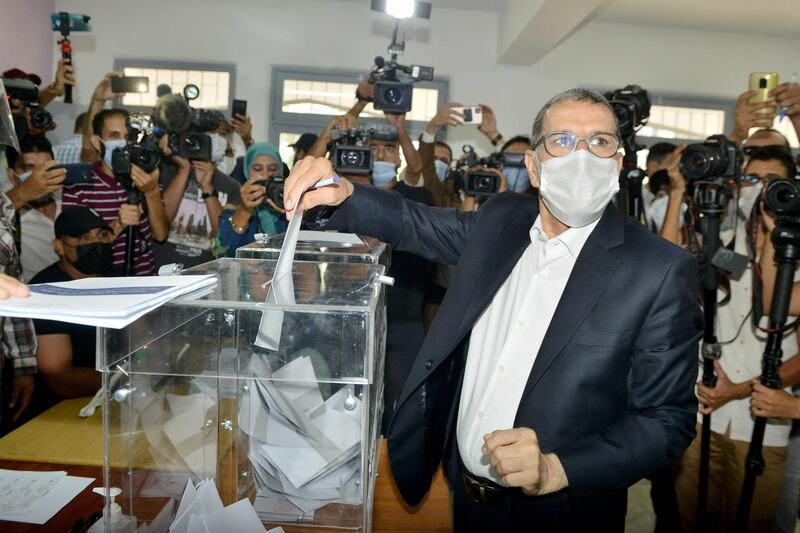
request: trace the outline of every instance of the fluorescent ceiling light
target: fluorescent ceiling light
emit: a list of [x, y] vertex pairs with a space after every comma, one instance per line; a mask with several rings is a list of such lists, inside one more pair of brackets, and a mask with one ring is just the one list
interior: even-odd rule
[[385, 9], [387, 14], [397, 19], [402, 19], [411, 18], [414, 14], [416, 7], [416, 0], [386, 0], [386, 7]]

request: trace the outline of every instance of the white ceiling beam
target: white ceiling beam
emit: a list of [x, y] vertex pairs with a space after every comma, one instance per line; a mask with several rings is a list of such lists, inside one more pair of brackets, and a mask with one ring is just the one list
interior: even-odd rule
[[499, 63], [529, 65], [535, 63], [574, 31], [602, 4], [605, 0], [571, 0], [567, 2], [563, 0], [507, 0], [504, 10], [500, 12], [498, 20], [498, 59]]

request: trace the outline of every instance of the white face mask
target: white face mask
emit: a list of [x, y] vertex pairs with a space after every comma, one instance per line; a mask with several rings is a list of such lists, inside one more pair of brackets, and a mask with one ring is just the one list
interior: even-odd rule
[[211, 157], [213, 162], [217, 162], [222, 160], [225, 156], [225, 153], [227, 149], [227, 139], [224, 137], [216, 133], [210, 135], [212, 143], [211, 152]]
[[[669, 202], [669, 197], [667, 194], [656, 199], [646, 208], [647, 214], [654, 224], [657, 231], [660, 231], [663, 225], [665, 218]], [[682, 203], [681, 208], [681, 214], [679, 218], [679, 228], [684, 227], [684, 216], [687, 209], [686, 203]]]
[[757, 183], [753, 185], [741, 188], [739, 193], [738, 206], [739, 210], [745, 217], [749, 217], [752, 210], [763, 189], [763, 183]]
[[372, 178], [373, 184], [379, 187], [383, 187], [389, 184], [396, 176], [396, 167], [394, 163], [386, 161], [374, 161], [373, 163]]
[[566, 156], [550, 159], [539, 164], [540, 194], [546, 206], [552, 215], [568, 227], [583, 227], [599, 219], [610, 201], [619, 190], [619, 171], [616, 158], [600, 158], [592, 154], [587, 150], [578, 150]]
[[448, 169], [448, 165], [442, 161], [437, 159], [434, 162], [436, 173], [438, 178], [441, 182], [445, 181]]
[[216, 167], [223, 173], [229, 175], [232, 173], [236, 166], [236, 158], [234, 157], [224, 156], [222, 160], [216, 163]]

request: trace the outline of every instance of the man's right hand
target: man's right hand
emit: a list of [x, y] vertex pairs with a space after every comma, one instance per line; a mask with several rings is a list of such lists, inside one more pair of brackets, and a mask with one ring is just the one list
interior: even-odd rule
[[452, 109], [456, 107], [464, 107], [463, 104], [455, 102], [451, 102], [439, 110], [435, 116], [431, 118], [426, 129], [426, 131], [433, 136], [438, 128], [448, 125], [453, 126], [463, 125], [463, 114]]
[[111, 89], [111, 77], [124, 77], [124, 73], [119, 71], [112, 71], [105, 76], [99, 83], [95, 89], [92, 98], [93, 100], [102, 101], [111, 100], [123, 96], [123, 93], [114, 93]]
[[313, 186], [319, 181], [334, 177], [335, 173], [330, 160], [318, 157], [306, 156], [293, 167], [285, 183], [284, 194], [284, 203], [287, 210], [287, 218], [291, 218], [291, 213], [301, 200], [300, 209], [305, 210], [321, 205], [338, 206], [351, 196], [354, 190], [352, 183], [345, 179], [340, 178], [338, 183], [313, 190]]
[[688, 145], [682, 144], [666, 159], [665, 164], [669, 179], [670, 185], [670, 192], [673, 192], [677, 194], [682, 194], [686, 188], [686, 179], [680, 171], [680, 162], [682, 154]]
[[734, 127], [731, 137], [734, 141], [740, 142], [746, 139], [751, 128], [768, 128], [772, 126], [775, 115], [775, 102], [771, 101], [752, 104], [749, 103], [749, 99], [757, 94], [755, 91], [748, 91], [741, 94], [736, 102]]
[[122, 204], [119, 209], [118, 218], [123, 229], [128, 226], [138, 225], [142, 211], [138, 205], [128, 204]]
[[357, 119], [348, 113], [344, 115], [333, 117], [323, 131], [323, 135], [329, 137], [332, 130], [335, 127], [341, 131], [346, 131], [357, 127]]
[[66, 169], [53, 169], [61, 163], [52, 159], [35, 168], [30, 176], [23, 182], [16, 187], [20, 199], [25, 203], [61, 189], [64, 180], [66, 176]]

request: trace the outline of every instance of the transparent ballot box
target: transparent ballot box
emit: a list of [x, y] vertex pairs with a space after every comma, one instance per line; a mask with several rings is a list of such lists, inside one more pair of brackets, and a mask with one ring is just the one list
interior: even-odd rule
[[[390, 265], [390, 249], [388, 245], [374, 238], [360, 235], [331, 232], [309, 231], [302, 231], [295, 252], [295, 258], [299, 260], [313, 261], [381, 264], [388, 269]], [[285, 233], [266, 236], [236, 250], [236, 258], [268, 259], [277, 260], [283, 244]]]
[[[215, 285], [169, 302], [122, 329], [98, 330], [98, 365], [103, 374], [104, 397], [105, 485], [122, 489], [116, 499], [126, 520], [131, 519], [131, 531], [166, 531], [185, 516], [182, 499], [194, 487], [216, 488], [223, 507], [248, 498], [264, 525], [281, 525], [287, 532], [325, 530], [369, 531], [377, 461], [377, 439], [382, 406], [385, 335], [385, 296], [380, 280], [385, 267], [375, 264], [293, 262], [291, 274], [271, 282], [276, 261], [235, 258], [218, 260], [185, 270], [185, 274], [212, 274], [218, 278]], [[211, 506], [198, 488], [196, 501]], [[106, 497], [106, 512], [111, 515], [111, 500]], [[267, 293], [283, 295], [277, 302]]]

